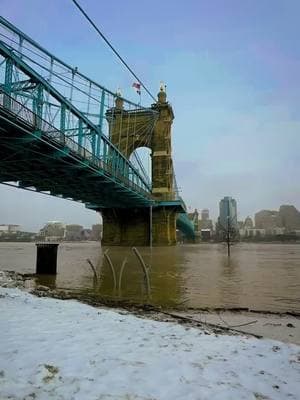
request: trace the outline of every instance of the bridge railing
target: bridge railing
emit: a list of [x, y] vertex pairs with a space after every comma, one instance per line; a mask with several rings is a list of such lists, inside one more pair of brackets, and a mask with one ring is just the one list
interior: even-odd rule
[[[41, 133], [41, 140], [50, 140], [50, 144], [60, 150], [64, 150], [66, 148], [71, 151], [72, 155], [79, 159], [80, 162], [88, 161], [90, 167], [95, 168], [99, 175], [103, 175], [114, 180], [117, 180], [127, 188], [130, 188], [134, 191], [140, 193], [143, 197], [150, 198], [151, 196], [147, 187], [138, 184], [124, 175], [124, 169], [120, 169], [113, 157], [105, 159], [100, 159], [77, 142], [71, 138], [65, 135], [55, 127], [50, 124], [38, 116], [31, 110], [0, 89], [0, 118], [4, 118], [15, 124], [21, 124], [21, 128], [26, 129], [31, 134]], [[129, 175], [138, 180], [133, 169], [127, 166]]]
[[[68, 64], [47, 50], [7, 20], [0, 16], [0, 40], [18, 56], [31, 66], [65, 97], [72, 100], [77, 108], [88, 115], [93, 123], [99, 123], [101, 103], [106, 108], [110, 108], [114, 106], [115, 99], [120, 95], [113, 92], [83, 74], [75, 67]], [[141, 105], [124, 98], [126, 109], [144, 109]]]
[[[96, 143], [100, 141], [99, 136], [109, 137], [109, 126], [106, 116], [106, 111], [114, 109], [116, 99], [120, 97], [120, 93], [114, 93], [95, 81], [89, 78], [80, 72], [77, 67], [71, 66], [66, 63], [48, 51], [15, 26], [5, 19], [0, 16], [0, 42], [20, 60], [25, 63], [37, 73], [47, 84], [53, 88], [87, 118], [98, 130], [91, 132], [84, 132], [82, 136], [86, 147], [98, 157], [101, 157], [99, 150], [100, 146]], [[42, 114], [45, 120], [49, 119], [53, 125], [58, 126], [62, 118], [59, 110], [61, 105], [54, 101], [46, 90], [43, 100]], [[70, 109], [67, 107], [63, 109], [64, 117], [64, 132], [66, 136], [78, 137], [78, 120], [74, 118]], [[124, 109], [135, 114], [148, 109], [132, 101], [122, 98], [124, 105]], [[138, 170], [144, 181], [149, 179], [139, 164], [132, 160], [132, 165]], [[142, 129], [145, 131], [152, 127], [155, 116], [153, 112], [152, 116]], [[26, 93], [19, 91], [15, 94], [15, 98], [23, 96], [35, 95], [26, 89]], [[139, 158], [138, 153], [135, 158]]]

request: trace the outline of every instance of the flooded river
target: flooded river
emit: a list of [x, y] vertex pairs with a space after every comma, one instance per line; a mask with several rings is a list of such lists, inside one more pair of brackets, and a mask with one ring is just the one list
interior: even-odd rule
[[[180, 245], [173, 247], [153, 248], [151, 253], [150, 248], [138, 248], [149, 268], [151, 291], [150, 303], [164, 307], [181, 306], [200, 308], [205, 307], [246, 307], [254, 310], [285, 311], [300, 311], [300, 244], [238, 244], [233, 247], [230, 261], [226, 255], [226, 250], [222, 244], [199, 244], [197, 245]], [[124, 298], [139, 302], [147, 300], [146, 284], [140, 263], [130, 248], [110, 248], [109, 253], [115, 270], [117, 287], [115, 291], [112, 272], [103, 256], [99, 243], [93, 242], [61, 243], [58, 250], [58, 273], [56, 277], [40, 277], [39, 283], [62, 289], [71, 289], [103, 296]], [[34, 243], [0, 243], [0, 269], [9, 270], [24, 273], [35, 273], [36, 247]], [[100, 273], [101, 279], [97, 284], [87, 260], [90, 259]], [[120, 291], [118, 287], [121, 265], [126, 256], [127, 261], [123, 272]]]

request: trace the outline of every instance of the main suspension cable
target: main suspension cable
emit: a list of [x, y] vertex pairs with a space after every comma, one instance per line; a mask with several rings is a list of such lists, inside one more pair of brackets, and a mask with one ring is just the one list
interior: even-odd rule
[[75, 5], [85, 17], [105, 42], [111, 49], [123, 64], [130, 72], [145, 90], [154, 101], [156, 101], [156, 99], [155, 98], [143, 83], [134, 72], [113, 46], [96, 25], [87, 14], [79, 4], [76, 0], [72, 0]]

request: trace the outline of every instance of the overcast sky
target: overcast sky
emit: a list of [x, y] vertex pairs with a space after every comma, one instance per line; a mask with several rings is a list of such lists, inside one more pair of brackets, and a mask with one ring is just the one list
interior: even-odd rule
[[[225, 195], [233, 196], [237, 201], [239, 219], [265, 208], [278, 209], [281, 204], [293, 204], [300, 210], [300, 26], [299, 22], [300, 4], [299, 0], [222, 0], [150, 1], [138, 0], [105, 2], [92, 0], [78, 0], [153, 93], [158, 91], [160, 80], [167, 84], [168, 99], [174, 107], [173, 150], [177, 179], [187, 206], [194, 208], [209, 208], [214, 219], [218, 216], [218, 201]], [[113, 91], [120, 87], [125, 98], [132, 96], [132, 78], [77, 10], [71, 0], [0, 0], [0, 11], [3, 16], [53, 53]], [[87, 227], [99, 221], [99, 216], [81, 204], [0, 186], [0, 223], [16, 223], [28, 230], [38, 230], [47, 220], [60, 220], [66, 223], [79, 223]], [[144, 95], [143, 105], [151, 105], [151, 100]]]

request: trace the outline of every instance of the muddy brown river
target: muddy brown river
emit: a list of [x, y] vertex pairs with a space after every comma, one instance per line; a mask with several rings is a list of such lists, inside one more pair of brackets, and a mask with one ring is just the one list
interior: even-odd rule
[[[58, 273], [56, 277], [43, 276], [37, 279], [38, 283], [61, 289], [70, 289], [91, 294], [131, 300], [138, 302], [146, 301], [165, 307], [180, 306], [200, 308], [207, 307], [222, 307], [226, 308], [243, 307], [258, 310], [282, 312], [291, 311], [300, 312], [300, 244], [237, 244], [232, 249], [232, 257], [228, 260], [225, 247], [221, 244], [179, 245], [175, 247], [145, 248], [138, 248], [149, 268], [149, 275], [151, 288], [150, 299], [148, 298], [145, 278], [139, 261], [130, 248], [110, 248], [109, 253], [116, 275], [116, 286], [115, 290], [113, 276], [107, 261], [103, 257], [103, 252], [99, 244], [95, 242], [61, 243], [58, 250]], [[34, 243], [0, 243], [0, 269], [11, 270], [22, 273], [35, 273], [36, 247]], [[93, 277], [93, 272], [87, 261], [88, 258], [95, 265], [100, 278], [97, 283]], [[126, 256], [127, 262], [123, 271], [120, 290], [119, 285], [120, 268]]]

